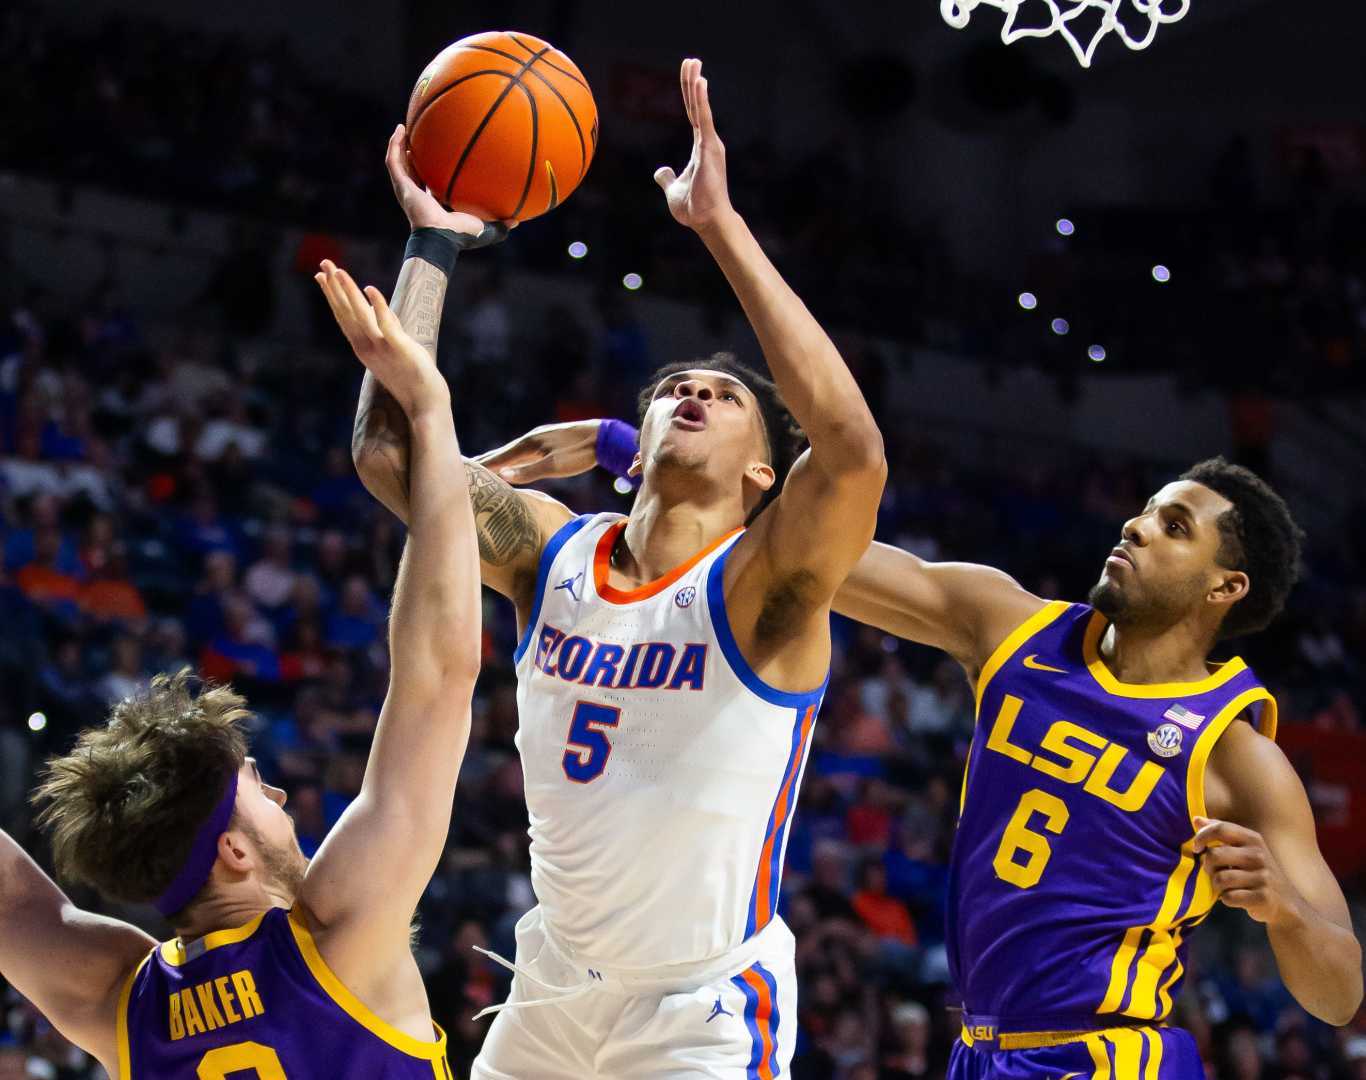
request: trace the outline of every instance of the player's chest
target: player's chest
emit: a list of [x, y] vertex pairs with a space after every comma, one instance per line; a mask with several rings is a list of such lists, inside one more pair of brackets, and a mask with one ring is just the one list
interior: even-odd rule
[[1011, 687], [998, 687], [983, 697], [975, 740], [974, 761], [988, 777], [1003, 779], [1011, 785], [1044, 783], [1045, 788], [1070, 797], [1088, 796], [1124, 813], [1139, 813], [1154, 799], [1184, 789], [1187, 762], [1195, 741], [1193, 731], [1181, 722], [1180, 704], [1153, 700], [1129, 700], [1052, 685], [1039, 690], [1019, 682]]

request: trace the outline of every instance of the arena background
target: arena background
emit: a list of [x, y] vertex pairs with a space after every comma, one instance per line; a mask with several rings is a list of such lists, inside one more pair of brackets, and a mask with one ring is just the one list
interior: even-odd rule
[[[464, 448], [480, 451], [540, 421], [629, 414], [638, 379], [655, 364], [727, 346], [757, 360], [753, 339], [699, 243], [669, 219], [650, 173], [687, 156], [675, 71], [682, 55], [704, 57], [738, 208], [841, 347], [880, 417], [892, 465], [878, 536], [924, 555], [990, 561], [1045, 596], [1081, 597], [1124, 521], [1157, 485], [1199, 457], [1223, 452], [1267, 473], [1311, 532], [1307, 575], [1282, 622], [1242, 649], [1282, 700], [1285, 745], [1310, 788], [1325, 850], [1360, 915], [1366, 891], [1366, 401], [1366, 11], [1358, 5], [1206, 0], [1142, 54], [1109, 41], [1086, 73], [1057, 41], [1002, 48], [984, 11], [964, 34], [946, 28], [930, 0], [644, 5], [575, 2], [348, 5], [306, 0], [200, 5], [158, 0], [10, 3], [0, 15], [0, 434], [0, 822], [43, 857], [24, 802], [35, 765], [156, 671], [191, 663], [244, 689], [258, 711], [261, 771], [285, 784], [305, 845], [315, 845], [356, 790], [388, 670], [382, 630], [402, 533], [356, 482], [347, 447], [360, 370], [315, 294], [310, 271], [324, 254], [390, 288], [405, 232], [382, 169], [383, 143], [421, 66], [445, 42], [481, 29], [518, 28], [549, 39], [577, 60], [597, 92], [603, 139], [590, 177], [566, 205], [458, 269], [440, 340]], [[841, 623], [834, 672], [791, 839], [782, 909], [798, 936], [802, 1034], [794, 1078], [939, 1078], [954, 1029], [942, 944], [942, 888], [961, 762], [971, 728], [970, 695], [957, 667], [935, 654]], [[504, 977], [469, 946], [510, 949], [510, 926], [531, 903], [515, 732], [511, 611], [490, 597], [474, 736], [456, 799], [448, 855], [423, 904], [420, 958], [462, 1076], [485, 1030], [467, 1017], [504, 993]], [[1199, 937], [1181, 1013], [1220, 1079], [1366, 1079], [1366, 1023], [1338, 1032], [1309, 1020], [1278, 983], [1261, 928], [1222, 908]], [[0, 1078], [102, 1076], [0, 982]], [[600, 475], [554, 489], [583, 510], [627, 505]], [[160, 933], [151, 909], [118, 913]]]

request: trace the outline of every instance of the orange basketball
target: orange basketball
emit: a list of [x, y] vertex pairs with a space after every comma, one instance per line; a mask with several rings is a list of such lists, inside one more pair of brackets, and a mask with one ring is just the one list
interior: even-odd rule
[[418, 79], [408, 104], [406, 128], [414, 165], [425, 186], [447, 207], [479, 216], [483, 220], [529, 220], [554, 208], [578, 187], [592, 162], [598, 139], [597, 109], [590, 88], [575, 63], [544, 41], [522, 32], [486, 32], [455, 41], [435, 57]]

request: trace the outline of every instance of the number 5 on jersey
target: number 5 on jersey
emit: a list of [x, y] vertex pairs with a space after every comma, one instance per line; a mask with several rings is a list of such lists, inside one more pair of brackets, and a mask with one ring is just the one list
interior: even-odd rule
[[572, 718], [567, 741], [568, 747], [563, 755], [562, 764], [566, 776], [576, 783], [589, 783], [603, 773], [611, 752], [611, 744], [605, 729], [616, 728], [620, 719], [620, 709], [582, 701], [577, 704]]

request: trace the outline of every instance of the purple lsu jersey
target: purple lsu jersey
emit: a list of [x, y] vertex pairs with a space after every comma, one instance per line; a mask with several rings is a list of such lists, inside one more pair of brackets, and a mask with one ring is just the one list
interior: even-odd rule
[[123, 992], [118, 1018], [119, 1080], [419, 1080], [453, 1080], [446, 1056], [446, 1036], [434, 1025], [434, 1041], [420, 1041], [382, 1021], [344, 987], [324, 962], [309, 932], [292, 913], [276, 907], [239, 928], [216, 932], [188, 945], [176, 940], [156, 947], [130, 977]]
[[1194, 816], [1204, 816], [1204, 771], [1214, 745], [1229, 724], [1245, 712], [1257, 716], [1262, 734], [1275, 737], [1276, 702], [1241, 659], [1233, 659], [1199, 682], [1143, 685], [1120, 683], [1098, 657], [1105, 619], [1086, 604], [1049, 603], [1010, 635], [984, 665], [977, 686], [977, 722], [963, 785], [961, 814], [950, 869], [948, 935], [951, 970], [965, 1010], [965, 1027], [980, 1040], [1008, 1032], [1078, 1031], [1137, 1021], [1162, 1022], [1169, 1014], [1183, 977], [1187, 938], [1217, 900], [1211, 880], [1192, 848]]

